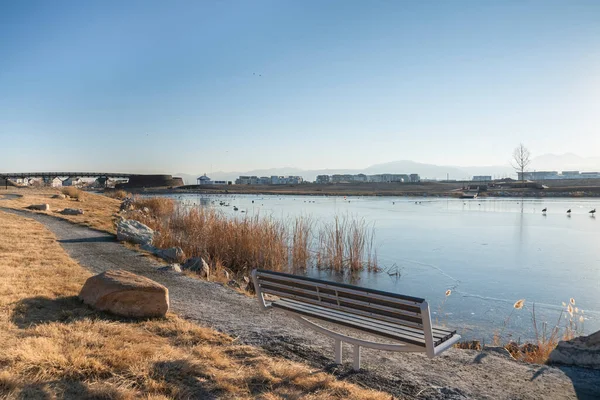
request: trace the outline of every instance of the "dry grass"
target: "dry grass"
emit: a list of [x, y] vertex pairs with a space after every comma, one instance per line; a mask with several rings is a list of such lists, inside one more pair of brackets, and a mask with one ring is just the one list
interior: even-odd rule
[[174, 200], [168, 198], [154, 197], [148, 198], [144, 198], [137, 196], [135, 198], [135, 207], [140, 210], [147, 208], [150, 214], [155, 218], [161, 219], [170, 218], [174, 213], [176, 209], [176, 204]]
[[85, 192], [75, 187], [70, 186], [72, 187], [66, 187], [62, 188], [61, 192], [65, 195], [71, 197], [69, 198], [75, 199], [79, 201], [84, 201], [86, 196]]
[[[563, 303], [564, 309], [560, 311], [556, 322], [552, 326], [545, 322], [538, 323], [534, 303], [529, 310], [535, 334], [535, 339], [522, 344], [513, 340], [514, 334], [510, 333], [505, 334], [506, 329], [513, 315], [528, 307], [524, 299], [515, 302], [511, 311], [504, 321], [502, 329], [494, 334], [492, 340], [492, 345], [502, 347], [509, 351], [514, 358], [521, 361], [537, 364], [546, 364], [551, 352], [555, 349], [559, 342], [573, 339], [584, 334], [584, 311], [575, 306], [575, 301], [572, 297], [569, 302]], [[482, 350], [481, 342], [477, 340], [459, 342], [455, 347], [462, 349]]]
[[135, 208], [139, 210], [148, 209], [146, 213], [131, 213], [129, 217], [137, 220], [162, 233], [155, 240], [154, 245], [163, 248], [178, 246], [183, 249], [187, 257], [202, 257], [211, 263], [213, 267], [219, 266], [238, 275], [247, 275], [253, 268], [262, 268], [274, 270], [303, 269], [313, 265], [325, 269], [330, 269], [340, 272], [355, 272], [364, 269], [377, 270], [377, 263], [373, 249], [373, 238], [372, 229], [365, 221], [347, 217], [336, 217], [332, 225], [322, 224], [316, 236], [315, 231], [315, 224], [310, 217], [298, 217], [291, 222], [263, 217], [259, 215], [249, 216], [229, 217], [217, 210], [209, 208], [194, 208], [187, 210], [178, 208], [173, 200], [165, 198], [136, 198]]
[[90, 398], [133, 399], [199, 398], [212, 397], [235, 399], [390, 399], [389, 395], [363, 389], [349, 383], [338, 381], [326, 373], [310, 371], [306, 366], [267, 356], [259, 349], [235, 344], [230, 337], [170, 315], [164, 319], [141, 321], [121, 320], [106, 314], [95, 312], [79, 302], [75, 296], [89, 274], [66, 255], [51, 233], [36, 221], [0, 212], [0, 263], [3, 275], [0, 283], [0, 399]]
[[116, 199], [118, 200], [122, 200], [130, 196], [130, 194], [124, 190], [104, 190], [104, 195], [110, 198]]
[[[81, 201], [70, 199], [55, 199], [51, 196], [61, 193], [58, 189], [46, 188], [10, 188], [6, 191], [0, 191], [0, 197], [4, 194], [16, 194], [23, 197], [7, 200], [5, 199], [0, 202], [0, 206], [20, 210], [30, 211], [24, 208], [30, 205], [46, 203], [50, 205], [50, 211], [41, 213], [52, 215], [76, 223], [111, 233], [115, 234], [115, 222], [120, 203], [118, 200], [87, 192], [83, 192], [85, 197], [85, 201]], [[57, 213], [65, 208], [80, 208], [84, 210], [84, 215], [71, 216]]]

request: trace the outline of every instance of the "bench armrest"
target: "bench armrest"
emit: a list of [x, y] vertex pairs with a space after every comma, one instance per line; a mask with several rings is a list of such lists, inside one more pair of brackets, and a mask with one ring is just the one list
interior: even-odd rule
[[261, 291], [257, 276], [257, 269], [254, 269], [251, 274], [252, 279], [259, 304], [262, 309], [266, 309], [270, 307], [271, 305], [266, 303], [264, 296], [264, 293]]

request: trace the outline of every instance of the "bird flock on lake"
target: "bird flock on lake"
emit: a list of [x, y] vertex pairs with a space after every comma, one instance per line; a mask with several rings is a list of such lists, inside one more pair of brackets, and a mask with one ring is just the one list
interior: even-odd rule
[[[593, 217], [594, 217], [596, 212], [596, 210], [595, 208], [587, 212]], [[545, 216], [547, 213], [548, 209], [547, 207], [542, 209], [542, 212]], [[566, 212], [567, 215], [570, 216], [572, 212], [571, 208], [570, 210], [569, 208]]]

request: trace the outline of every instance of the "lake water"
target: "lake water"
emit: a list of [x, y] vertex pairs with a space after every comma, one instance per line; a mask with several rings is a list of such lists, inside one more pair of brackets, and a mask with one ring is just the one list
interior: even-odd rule
[[[356, 285], [425, 298], [429, 302], [433, 319], [457, 330], [467, 338], [489, 340], [496, 331], [522, 339], [533, 338], [531, 314], [534, 302], [538, 322], [547, 321], [552, 328], [565, 307], [561, 304], [574, 297], [577, 308], [584, 310], [584, 327], [587, 334], [600, 329], [600, 215], [594, 218], [587, 212], [600, 205], [600, 199], [520, 199], [514, 198], [465, 200], [440, 198], [342, 197], [241, 195], [179, 195], [173, 197], [187, 206], [214, 207], [229, 215], [240, 217], [243, 209], [250, 217], [256, 213], [268, 218], [288, 218], [300, 215], [311, 216], [320, 222], [330, 221], [335, 215], [347, 215], [362, 218], [374, 225], [377, 256], [382, 270], [399, 271], [399, 276], [391, 276], [385, 272], [361, 274]], [[345, 278], [313, 270], [310, 275], [340, 281]], [[513, 304], [520, 299], [525, 299], [525, 308], [513, 311]], [[218, 206], [220, 200], [228, 202], [230, 207]], [[447, 289], [452, 290], [451, 296], [444, 296]], [[504, 323], [513, 312], [504, 331]], [[241, 210], [236, 212], [231, 208], [235, 205]], [[566, 215], [567, 208], [572, 210], [571, 216]], [[545, 216], [541, 210], [546, 207], [548, 211]], [[574, 316], [578, 323], [581, 313]]]

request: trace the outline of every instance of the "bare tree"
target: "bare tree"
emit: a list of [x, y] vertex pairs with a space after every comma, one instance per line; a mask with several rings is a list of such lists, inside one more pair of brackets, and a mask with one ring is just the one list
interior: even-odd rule
[[524, 181], [524, 173], [527, 168], [531, 162], [530, 156], [531, 155], [528, 149], [521, 143], [518, 147], [514, 149], [513, 156], [511, 163], [513, 167], [518, 174], [520, 173], [521, 180]]

